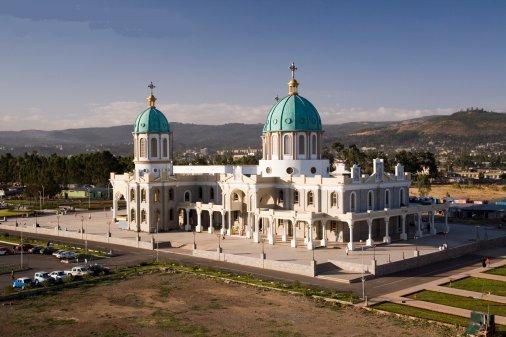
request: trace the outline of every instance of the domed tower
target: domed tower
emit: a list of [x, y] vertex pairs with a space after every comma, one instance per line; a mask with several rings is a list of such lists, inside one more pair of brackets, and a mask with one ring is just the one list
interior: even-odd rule
[[323, 130], [320, 117], [318, 112], [311, 102], [298, 94], [298, 82], [295, 78], [296, 67], [293, 62], [290, 67], [291, 73], [291, 78], [288, 83], [288, 95], [275, 103], [269, 112], [263, 130], [262, 140], [263, 148], [263, 157], [259, 164], [262, 170], [262, 175], [279, 177], [288, 175], [297, 176], [301, 175], [310, 176], [320, 175], [328, 176], [329, 161], [322, 158], [321, 154]]
[[136, 177], [142, 176], [146, 174], [150, 174], [158, 178], [162, 172], [166, 172], [172, 176], [172, 134], [170, 130], [169, 123], [164, 114], [155, 107], [156, 97], [152, 94], [155, 87], [152, 82], [147, 86], [150, 90], [150, 94], [147, 98], [148, 104], [148, 108], [138, 115], [134, 125], [133, 137], [134, 147], [134, 160]]

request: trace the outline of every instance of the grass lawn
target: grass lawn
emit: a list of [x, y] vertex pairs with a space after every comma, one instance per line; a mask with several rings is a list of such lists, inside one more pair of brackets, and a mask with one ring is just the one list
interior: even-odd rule
[[486, 271], [486, 273], [495, 275], [506, 276], [506, 266], [502, 266], [500, 267], [494, 268], [490, 270]]
[[18, 211], [7, 209], [0, 209], [0, 217], [9, 217], [25, 215], [25, 214], [29, 212], [23, 211]]
[[477, 299], [460, 296], [427, 290], [424, 290], [408, 296], [413, 299], [434, 303], [454, 307], [485, 312], [491, 311], [490, 313], [502, 316], [506, 316], [506, 305], [496, 302]]
[[449, 282], [443, 286], [465, 290], [473, 291], [483, 293], [490, 293], [494, 295], [502, 296], [506, 296], [506, 282], [500, 281], [481, 278], [472, 277], [468, 277], [463, 279], [451, 282], [451, 287]]
[[[375, 309], [386, 311], [394, 313], [406, 315], [423, 319], [426, 319], [459, 326], [468, 327], [469, 319], [464, 317], [448, 314], [420, 308], [412, 307], [408, 305], [400, 304], [389, 302], [384, 302], [373, 306], [374, 310]], [[506, 326], [501, 325], [497, 325], [496, 327], [497, 331], [506, 332]]]

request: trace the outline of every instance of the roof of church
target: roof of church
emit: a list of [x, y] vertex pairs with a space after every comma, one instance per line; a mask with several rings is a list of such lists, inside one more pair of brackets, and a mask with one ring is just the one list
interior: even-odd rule
[[139, 114], [134, 124], [134, 133], [166, 133], [170, 131], [169, 124], [167, 119], [164, 114], [153, 106], [151, 106]]
[[320, 116], [317, 110], [310, 101], [297, 94], [290, 94], [277, 102], [270, 110], [266, 121], [264, 125], [263, 132], [289, 131], [322, 131], [322, 128]]

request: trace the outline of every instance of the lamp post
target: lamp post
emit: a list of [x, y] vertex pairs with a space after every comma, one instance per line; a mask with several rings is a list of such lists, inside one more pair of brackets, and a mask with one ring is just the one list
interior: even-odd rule
[[193, 250], [196, 250], [196, 227], [194, 227], [193, 230]]
[[159, 230], [159, 224], [160, 220], [158, 217], [156, 225], [156, 232], [157, 236], [156, 243], [156, 261], [158, 264], [159, 260], [159, 240], [158, 236]]
[[58, 212], [57, 217], [57, 231], [59, 237], [60, 223], [60, 215]]
[[366, 304], [367, 306], [367, 301], [365, 295], [365, 277], [364, 258], [364, 245], [362, 245], [361, 248], [361, 255], [362, 273], [361, 281], [362, 283], [362, 298]]

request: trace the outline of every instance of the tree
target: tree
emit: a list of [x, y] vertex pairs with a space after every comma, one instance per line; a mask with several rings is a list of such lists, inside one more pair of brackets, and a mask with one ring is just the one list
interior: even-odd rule
[[421, 173], [417, 175], [416, 183], [415, 186], [417, 187], [419, 195], [422, 196], [426, 196], [430, 193], [431, 189], [431, 185], [429, 177], [429, 175]]

